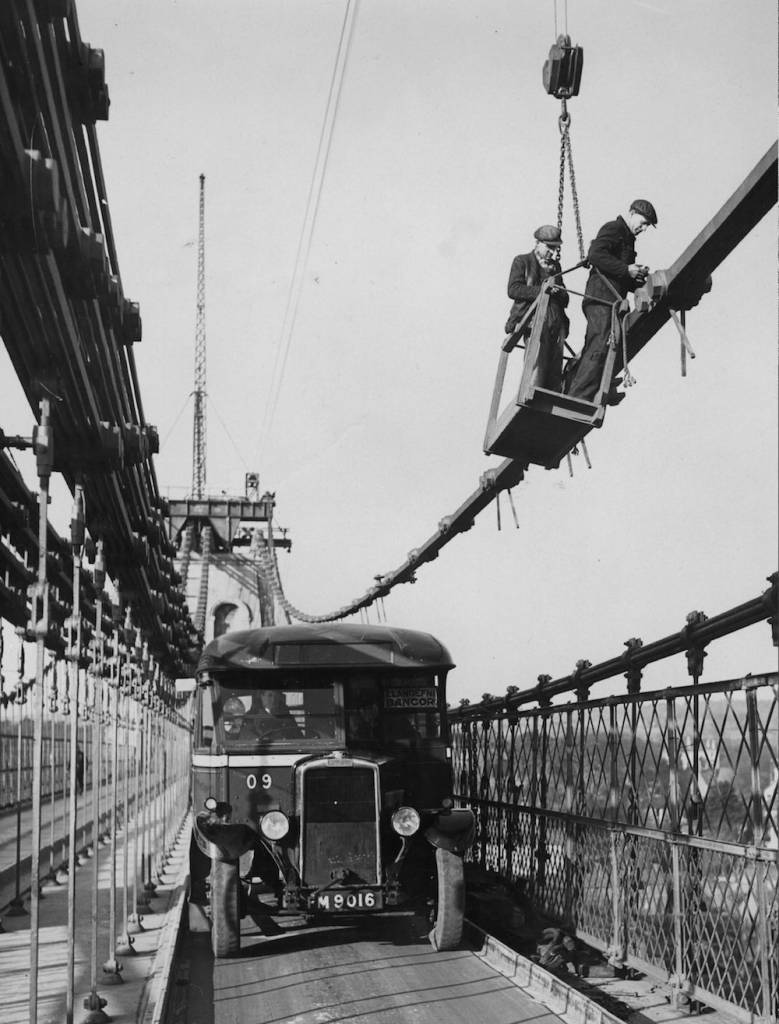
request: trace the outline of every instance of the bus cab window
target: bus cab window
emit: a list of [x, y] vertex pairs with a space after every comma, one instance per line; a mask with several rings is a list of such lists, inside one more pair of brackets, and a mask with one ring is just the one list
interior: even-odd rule
[[380, 739], [381, 711], [379, 684], [373, 676], [366, 674], [351, 676], [345, 683], [345, 698], [347, 717], [348, 735], [351, 740], [367, 742], [373, 742]]
[[310, 688], [303, 691], [301, 705], [303, 716], [302, 726], [305, 735], [309, 738], [332, 739], [336, 737], [337, 725], [336, 708], [334, 699], [333, 686], [317, 688]]
[[199, 730], [196, 742], [198, 746], [210, 748], [213, 742], [214, 730], [214, 720], [211, 689], [201, 686], [198, 690], [199, 713], [198, 718]]
[[376, 740], [379, 736], [379, 723], [380, 714], [377, 702], [372, 702], [353, 709], [349, 711], [348, 721], [350, 738], [356, 740]]
[[334, 740], [337, 733], [337, 714], [333, 685], [310, 686], [296, 679], [285, 679], [281, 686], [257, 688], [222, 685], [218, 707], [219, 723], [226, 743], [237, 749], [257, 744], [294, 743], [303, 740]]

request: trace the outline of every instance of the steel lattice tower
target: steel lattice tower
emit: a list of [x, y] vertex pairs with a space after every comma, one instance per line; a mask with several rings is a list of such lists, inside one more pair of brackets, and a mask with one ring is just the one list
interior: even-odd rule
[[201, 174], [199, 178], [199, 221], [197, 275], [195, 349], [194, 360], [194, 410], [193, 433], [192, 498], [203, 499], [206, 479], [206, 410], [205, 406], [206, 368], [205, 284], [204, 196], [205, 175]]

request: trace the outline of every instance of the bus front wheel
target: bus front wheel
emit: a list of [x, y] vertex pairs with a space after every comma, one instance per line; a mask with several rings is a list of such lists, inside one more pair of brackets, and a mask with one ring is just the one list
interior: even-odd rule
[[210, 889], [210, 899], [212, 926], [212, 947], [215, 958], [229, 957], [239, 952], [240, 948], [240, 888], [239, 865], [237, 860], [227, 861], [214, 860], [211, 866]]
[[454, 949], [459, 945], [462, 937], [465, 902], [464, 868], [462, 857], [445, 849], [436, 848], [437, 895], [434, 924], [429, 936], [430, 942], [436, 950], [442, 951]]

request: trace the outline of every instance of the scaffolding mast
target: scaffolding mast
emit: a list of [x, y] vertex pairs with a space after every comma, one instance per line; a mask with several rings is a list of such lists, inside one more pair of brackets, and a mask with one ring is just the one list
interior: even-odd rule
[[194, 407], [193, 430], [192, 493], [194, 499], [202, 499], [204, 495], [206, 476], [206, 410], [205, 405], [206, 389], [206, 338], [205, 315], [205, 250], [204, 227], [204, 194], [205, 174], [200, 174], [199, 179], [199, 220], [197, 274], [195, 345], [194, 364]]

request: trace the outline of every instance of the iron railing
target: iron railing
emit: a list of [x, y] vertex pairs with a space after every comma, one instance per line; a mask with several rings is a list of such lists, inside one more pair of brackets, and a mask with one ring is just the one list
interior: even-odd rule
[[[776, 575], [769, 592], [712, 620], [693, 612], [681, 633], [649, 645], [629, 640], [625, 654], [595, 667], [581, 661], [571, 676], [553, 681], [541, 676], [538, 686], [460, 708], [451, 715], [456, 795], [477, 814], [478, 830], [470, 856], [475, 863], [522, 887], [537, 911], [606, 954], [614, 965], [638, 969], [667, 983], [673, 999], [690, 998], [733, 1013], [743, 1021], [776, 1022], [779, 1002], [779, 898], [777, 894], [779, 677], [776, 672], [705, 684], [699, 681], [707, 643], [766, 618], [776, 627]], [[641, 693], [641, 669], [651, 661], [685, 652], [693, 685]], [[589, 685], [625, 673], [628, 693], [591, 700]], [[571, 702], [552, 705], [552, 698], [568, 692]]]

